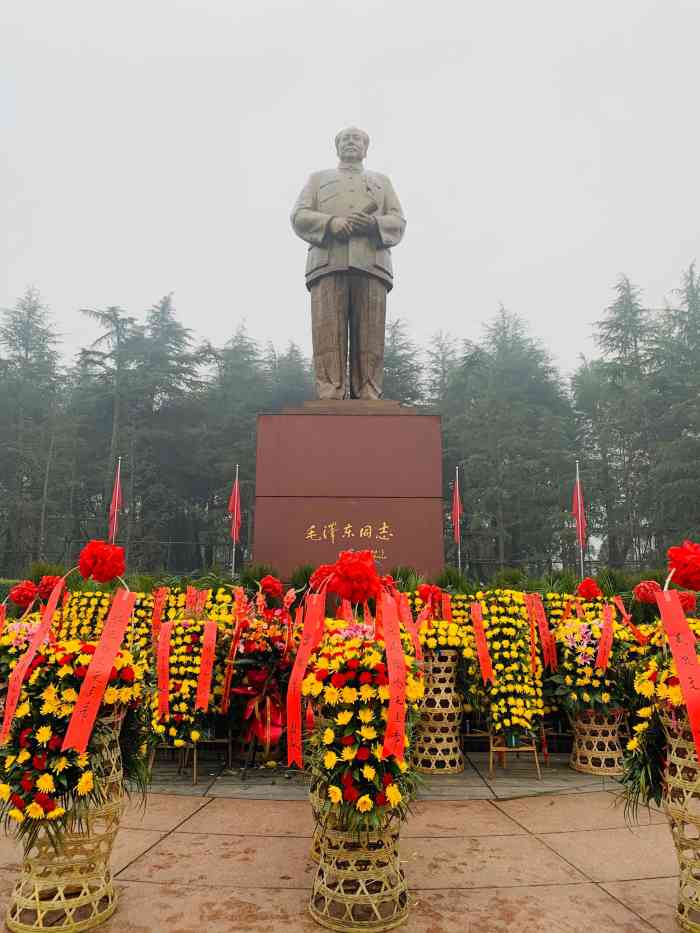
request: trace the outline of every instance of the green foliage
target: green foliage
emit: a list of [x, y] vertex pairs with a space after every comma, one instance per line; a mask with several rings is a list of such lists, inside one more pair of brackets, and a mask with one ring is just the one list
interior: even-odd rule
[[244, 568], [240, 576], [240, 583], [246, 590], [257, 591], [259, 581], [264, 577], [268, 575], [279, 577], [279, 574], [275, 568], [270, 565], [260, 563], [256, 564], [252, 564]]
[[642, 744], [635, 752], [627, 752], [624, 761], [624, 772], [620, 780], [624, 787], [624, 812], [629, 823], [637, 823], [639, 806], [648, 805], [653, 802], [660, 807], [663, 797], [665, 761], [666, 757], [666, 738], [658, 715], [654, 714], [649, 721], [649, 729], [645, 732]]
[[29, 567], [24, 578], [29, 579], [37, 583], [40, 581], [43, 576], [56, 576], [63, 577], [67, 569], [62, 564], [52, 563], [44, 561], [34, 561]]
[[314, 565], [302, 565], [294, 569], [291, 575], [290, 584], [297, 591], [305, 590], [308, 586], [310, 578], [315, 569]]
[[491, 588], [501, 588], [522, 589], [527, 580], [526, 575], [522, 569], [516, 568], [506, 568], [496, 571], [490, 581]]
[[435, 578], [434, 583], [438, 586], [452, 593], [470, 593], [479, 588], [471, 582], [455, 567], [447, 565], [439, 575]]
[[389, 571], [389, 574], [396, 582], [398, 589], [403, 592], [411, 592], [416, 590], [419, 585], [423, 582], [423, 578], [415, 568], [404, 566], [396, 566]]
[[6, 579], [0, 579], [0, 603], [5, 601], [11, 588], [21, 581], [18, 580]]

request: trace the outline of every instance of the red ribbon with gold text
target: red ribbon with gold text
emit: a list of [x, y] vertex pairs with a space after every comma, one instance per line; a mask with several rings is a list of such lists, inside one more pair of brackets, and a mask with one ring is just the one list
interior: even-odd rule
[[160, 633], [157, 652], [157, 679], [159, 720], [169, 718], [169, 671], [170, 649], [172, 622], [168, 621], [163, 624]]
[[482, 678], [484, 685], [489, 679], [493, 685], [494, 681], [495, 682], [493, 668], [484, 628], [482, 608], [480, 602], [473, 602], [470, 607], [470, 613], [473, 626], [478, 657]]
[[558, 666], [557, 662], [556, 645], [553, 634], [550, 629], [542, 600], [539, 593], [526, 594], [526, 603], [531, 620], [536, 622], [539, 633], [542, 650], [544, 666], [556, 671]]
[[[525, 594], [525, 601], [528, 613], [529, 622], [530, 658], [531, 671], [534, 676], [537, 672], [537, 657], [536, 634], [535, 612], [531, 599], [531, 594]], [[543, 644], [543, 655], [547, 648]]]
[[640, 645], [646, 645], [649, 640], [648, 636], [645, 636], [633, 623], [631, 614], [626, 610], [622, 598], [618, 595], [614, 595], [613, 600], [614, 604], [621, 614], [622, 618], [629, 628], [633, 635]]
[[217, 623], [212, 620], [205, 622], [201, 656], [200, 669], [198, 677], [196, 697], [196, 709], [207, 711], [210, 697], [217, 635]]
[[81, 687], [62, 745], [62, 752], [74, 748], [79, 754], [86, 751], [104, 695], [116, 655], [120, 648], [134, 608], [136, 593], [118, 589], [115, 595], [101, 635]]
[[25, 653], [16, 665], [9, 678], [3, 723], [0, 732], [0, 744], [4, 744], [7, 739], [18, 703], [22, 684], [39, 647], [49, 634], [53, 618], [64, 583], [62, 578], [55, 586], [51, 593], [43, 614], [41, 623], [31, 638]]
[[396, 602], [387, 591], [383, 591], [378, 601], [381, 606], [381, 613], [383, 626], [390, 696], [382, 754], [385, 759], [392, 755], [403, 761], [405, 744], [406, 684], [406, 663], [400, 633], [399, 620]]
[[595, 664], [596, 668], [603, 670], [607, 669], [613, 641], [613, 613], [612, 608], [607, 602], [603, 607], [603, 625]]
[[656, 593], [657, 604], [675, 663], [696, 749], [696, 757], [700, 762], [700, 666], [696, 654], [696, 640], [687, 622], [677, 591], [671, 590], [663, 590]]
[[449, 622], [452, 622], [452, 616], [451, 597], [449, 593], [443, 593], [441, 595], [441, 599], [442, 619]]
[[397, 604], [400, 619], [411, 638], [415, 654], [417, 660], [422, 661], [423, 657], [422, 647], [420, 641], [418, 624], [414, 622], [408, 598], [405, 593], [397, 593], [395, 597]]
[[161, 626], [163, 609], [167, 600], [169, 593], [169, 587], [159, 587], [154, 592], [154, 599], [152, 615], [152, 640], [154, 648], [157, 647]]
[[289, 680], [287, 695], [287, 725], [288, 765], [297, 764], [300, 768], [303, 763], [301, 713], [301, 686], [311, 654], [322, 639], [324, 628], [326, 595], [325, 589], [320, 593], [307, 596], [301, 640]]

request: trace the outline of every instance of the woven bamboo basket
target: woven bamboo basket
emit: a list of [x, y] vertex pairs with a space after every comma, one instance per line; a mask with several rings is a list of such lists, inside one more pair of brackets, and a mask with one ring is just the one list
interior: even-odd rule
[[463, 709], [462, 701], [457, 689], [458, 658], [456, 650], [436, 652], [425, 658], [425, 694], [415, 735], [412, 757], [417, 770], [422, 773], [458, 773], [464, 771], [464, 758], [461, 746], [460, 732]]
[[569, 766], [578, 772], [602, 776], [615, 777], [623, 774], [623, 750], [620, 738], [620, 731], [625, 711], [616, 710], [608, 714], [599, 713], [592, 710], [584, 710], [572, 718], [573, 744]]
[[24, 853], [22, 866], [7, 909], [6, 922], [8, 928], [17, 933], [32, 933], [36, 931], [61, 931], [71, 933], [92, 929], [107, 920], [115, 911], [117, 903], [110, 866], [111, 853], [120, 822], [123, 806], [123, 776], [119, 738], [122, 716], [115, 716], [100, 721], [101, 728], [98, 740], [99, 758], [94, 770], [96, 780], [104, 791], [105, 801], [99, 806], [88, 805], [76, 810], [56, 849], [45, 830], [41, 829], [33, 845]]
[[661, 716], [668, 743], [665, 775], [664, 808], [669, 820], [679, 865], [679, 878], [677, 920], [680, 930], [700, 933], [700, 764], [697, 759], [693, 736], [684, 710], [680, 716], [665, 711]]
[[361, 836], [325, 826], [320, 842], [320, 859], [313, 887], [309, 909], [314, 920], [325, 928], [338, 931], [371, 931], [377, 933], [397, 927], [408, 918], [409, 900], [404, 874], [400, 867], [398, 850], [399, 824], [392, 824], [377, 832]]
[[311, 787], [309, 791], [309, 799], [311, 806], [314, 824], [310, 855], [311, 860], [318, 864], [320, 859], [321, 839], [323, 832], [323, 826], [321, 822], [321, 801], [318, 787]]

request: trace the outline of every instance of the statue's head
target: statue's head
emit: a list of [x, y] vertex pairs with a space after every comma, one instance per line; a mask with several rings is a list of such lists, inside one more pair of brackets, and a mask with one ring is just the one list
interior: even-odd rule
[[370, 141], [369, 136], [366, 132], [356, 127], [347, 127], [339, 132], [335, 138], [335, 144], [337, 153], [340, 158], [346, 161], [356, 161], [364, 159], [366, 155]]

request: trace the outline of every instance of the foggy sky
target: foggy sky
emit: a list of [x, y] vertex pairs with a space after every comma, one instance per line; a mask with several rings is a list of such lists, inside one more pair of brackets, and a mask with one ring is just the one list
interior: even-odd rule
[[291, 337], [310, 353], [309, 302], [303, 279], [305, 247], [289, 226], [289, 211], [309, 172], [336, 164], [332, 138], [341, 126], [357, 123], [372, 136], [366, 167], [389, 174], [409, 220], [405, 240], [393, 251], [397, 285], [389, 298], [389, 312], [404, 319], [422, 342], [438, 329], [474, 339], [501, 303], [523, 316], [567, 370], [592, 349], [590, 326], [612, 299], [611, 286], [622, 271], [644, 289], [645, 304], [660, 307], [700, 249], [698, 221], [698, 2], [627, 0], [493, 3], [263, 0], [119, 0], [35, 0], [0, 5], [0, 202], [8, 208], [0, 214], [0, 306], [11, 306], [29, 283], [39, 287], [67, 341], [75, 348], [96, 334], [76, 309], [117, 304], [137, 316], [171, 290], [179, 318], [198, 335], [221, 345], [244, 317], [253, 336], [283, 346]]

